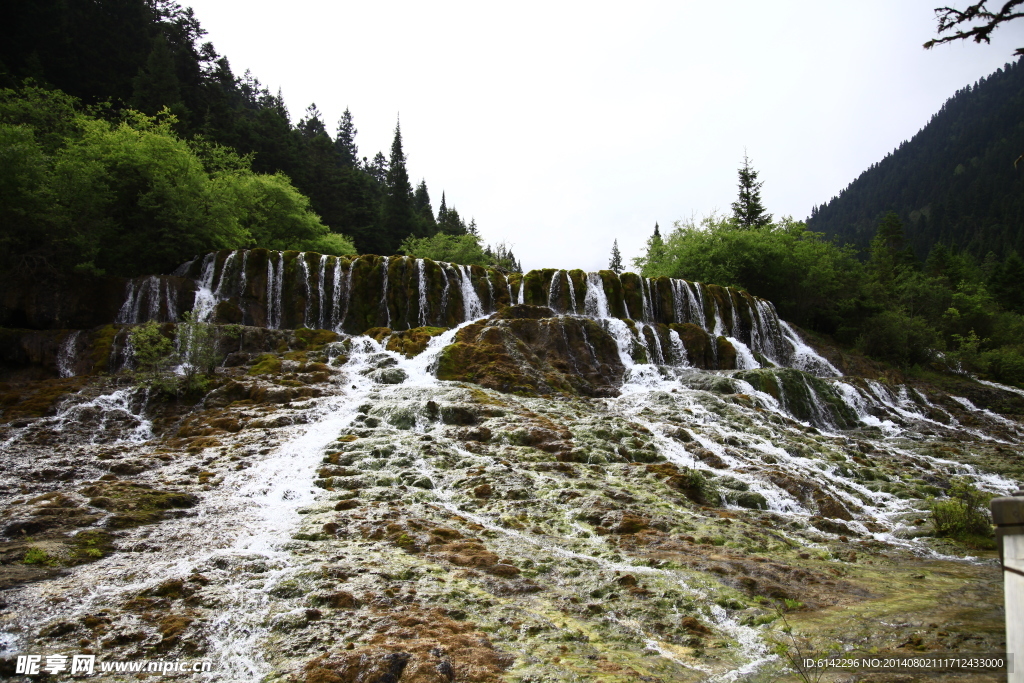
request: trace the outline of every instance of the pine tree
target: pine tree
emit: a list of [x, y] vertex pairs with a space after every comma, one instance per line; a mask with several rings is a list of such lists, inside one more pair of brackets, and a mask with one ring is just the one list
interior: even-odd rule
[[387, 159], [382, 152], [378, 152], [371, 161], [367, 163], [364, 156], [364, 164], [366, 172], [378, 183], [382, 185], [386, 182], [388, 163]]
[[138, 75], [132, 80], [133, 90], [131, 101], [132, 106], [148, 114], [154, 114], [164, 107], [172, 108], [181, 103], [179, 82], [176, 73], [174, 59], [164, 35], [160, 33], [153, 41], [152, 49], [146, 60], [145, 67], [139, 69]]
[[621, 273], [623, 269], [623, 266], [621, 254], [617, 245], [617, 238], [613, 242], [613, 246], [609, 265], [609, 269], [616, 273]]
[[759, 229], [771, 225], [772, 215], [767, 213], [761, 201], [760, 192], [763, 182], [757, 182], [758, 173], [751, 168], [749, 159], [745, 153], [742, 167], [738, 170], [739, 180], [739, 186], [738, 200], [731, 205], [736, 223], [741, 229]]
[[353, 119], [349, 109], [347, 107], [339, 121], [335, 143], [335, 147], [338, 154], [339, 162], [343, 167], [354, 168], [358, 165], [358, 149], [355, 141], [355, 137], [358, 131], [354, 126]]
[[322, 120], [322, 114], [317, 107], [313, 102], [306, 110], [303, 117], [299, 122], [296, 127], [305, 139], [311, 139], [323, 136], [327, 136], [327, 132]]
[[413, 206], [416, 217], [416, 234], [421, 237], [426, 237], [434, 235], [438, 232], [438, 228], [436, 220], [433, 213], [429, 195], [425, 180], [422, 179], [415, 191], [413, 198]]
[[438, 224], [442, 226], [446, 224], [447, 218], [448, 209], [447, 209], [445, 193], [442, 191], [442, 200], [438, 212], [437, 216], [437, 220]]
[[406, 167], [406, 158], [403, 151], [400, 124], [396, 124], [395, 132], [385, 181], [386, 191], [383, 208], [383, 226], [384, 237], [394, 254], [403, 239], [415, 231], [415, 212], [413, 206], [413, 193]]

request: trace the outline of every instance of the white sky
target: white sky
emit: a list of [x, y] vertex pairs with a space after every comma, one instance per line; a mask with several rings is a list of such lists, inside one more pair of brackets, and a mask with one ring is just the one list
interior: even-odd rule
[[249, 70], [274, 92], [281, 87], [294, 122], [315, 101], [332, 133], [346, 105], [354, 115], [360, 156], [388, 152], [399, 113], [411, 180], [426, 179], [435, 211], [443, 193], [466, 220], [474, 216], [486, 242], [509, 242], [525, 268], [605, 268], [614, 238], [626, 259], [639, 255], [657, 220], [666, 231], [676, 219], [728, 211], [736, 193], [736, 172], [746, 149], [764, 184], [762, 197], [770, 213], [801, 218], [836, 194], [865, 169], [915, 134], [954, 92], [1001, 67], [1024, 42], [1024, 19], [997, 28], [991, 45], [954, 44], [923, 51], [921, 44], [935, 35], [934, 8], [949, 0], [654, 2], [473, 2], [178, 0], [193, 8], [207, 35], [238, 76]]

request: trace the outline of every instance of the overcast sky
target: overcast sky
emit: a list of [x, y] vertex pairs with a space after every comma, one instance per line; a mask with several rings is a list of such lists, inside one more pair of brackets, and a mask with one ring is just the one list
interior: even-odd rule
[[993, 34], [992, 45], [954, 44], [923, 51], [921, 44], [935, 35], [934, 8], [946, 0], [655, 2], [430, 2], [180, 0], [194, 10], [209, 39], [240, 76], [248, 69], [274, 92], [281, 87], [294, 123], [314, 101], [332, 132], [346, 106], [353, 112], [361, 157], [389, 151], [399, 114], [411, 180], [426, 179], [435, 211], [443, 192], [464, 218], [474, 217], [486, 242], [509, 242], [525, 268], [605, 268], [615, 238], [627, 260], [640, 254], [657, 221], [665, 231], [678, 219], [728, 211], [736, 193], [736, 172], [746, 149], [764, 184], [762, 195], [769, 212], [801, 218], [843, 189], [857, 175], [915, 134], [954, 92], [1001, 67], [1024, 42], [1024, 19], [1005, 24]]

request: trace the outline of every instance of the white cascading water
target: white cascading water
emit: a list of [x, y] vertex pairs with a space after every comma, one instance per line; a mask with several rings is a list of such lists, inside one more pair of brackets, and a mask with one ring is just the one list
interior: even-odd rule
[[476, 319], [484, 315], [485, 311], [482, 303], [476, 291], [472, 281], [470, 266], [458, 266], [458, 272], [460, 276], [460, 282], [461, 290], [465, 312], [464, 317], [465, 320]]
[[428, 313], [427, 284], [425, 270], [425, 260], [421, 258], [416, 261], [417, 265], [417, 269], [419, 296], [418, 300], [419, 326], [428, 326]]
[[82, 334], [82, 330], [76, 330], [67, 335], [60, 345], [58, 354], [57, 365], [59, 376], [63, 378], [73, 377], [76, 373], [75, 369], [78, 349], [77, 348], [78, 340]]

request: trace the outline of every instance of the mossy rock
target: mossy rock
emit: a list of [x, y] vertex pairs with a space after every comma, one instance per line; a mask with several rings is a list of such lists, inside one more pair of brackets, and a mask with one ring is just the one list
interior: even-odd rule
[[[504, 308], [490, 319], [462, 328], [454, 343], [445, 348], [440, 357], [437, 376], [441, 379], [468, 381], [503, 392], [536, 395], [563, 393], [598, 396], [615, 395], [624, 370], [614, 341], [606, 331], [593, 320], [570, 317], [537, 318], [532, 316], [551, 310], [544, 307], [517, 305]], [[503, 316], [525, 316], [511, 318]]]
[[268, 353], [260, 355], [257, 359], [255, 363], [249, 370], [247, 374], [252, 375], [277, 374], [281, 372], [281, 358], [273, 354]]
[[385, 348], [390, 351], [401, 353], [410, 359], [424, 351], [432, 338], [446, 332], [448, 328], [436, 327], [418, 327], [405, 331], [392, 333], [388, 336]]
[[90, 498], [90, 505], [115, 513], [105, 522], [108, 527], [120, 529], [129, 528], [160, 521], [168, 509], [193, 507], [198, 501], [195, 495], [178, 491], [171, 491], [155, 489], [148, 485], [122, 481], [99, 481], [84, 487], [80, 493]]
[[111, 324], [96, 329], [92, 332], [90, 341], [92, 350], [91, 356], [93, 371], [99, 373], [109, 371], [109, 361], [115, 338], [120, 330], [119, 326]]
[[687, 353], [689, 364], [696, 368], [707, 369], [712, 369], [716, 367], [716, 358], [712, 338], [698, 325], [691, 323], [673, 324], [667, 326], [678, 333]]
[[736, 377], [746, 381], [757, 390], [770, 394], [778, 400], [782, 408], [799, 420], [820, 424], [825, 423], [844, 429], [854, 429], [859, 422], [856, 414], [837, 392], [831, 384], [810, 374], [792, 368], [763, 368], [736, 373]]
[[299, 349], [309, 351], [318, 351], [328, 344], [337, 341], [338, 337], [337, 333], [329, 330], [314, 330], [306, 328], [299, 328], [293, 332], [295, 344]]
[[734, 346], [729, 340], [722, 336], [716, 339], [717, 357], [717, 368], [723, 370], [734, 370], [737, 366], [737, 354]]

